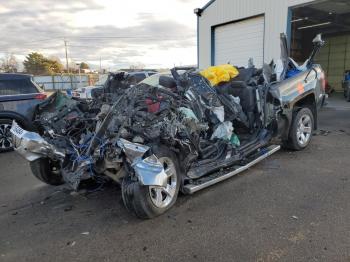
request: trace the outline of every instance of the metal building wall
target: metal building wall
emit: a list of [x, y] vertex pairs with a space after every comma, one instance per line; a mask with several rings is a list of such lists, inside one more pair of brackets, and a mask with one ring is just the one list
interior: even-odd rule
[[280, 52], [280, 45], [279, 41], [280, 33], [287, 32], [287, 21], [289, 13], [289, 7], [314, 1], [312, 0], [216, 0], [202, 13], [198, 20], [198, 59], [199, 67], [203, 68], [211, 65], [212, 45], [211, 47], [212, 37], [212, 27], [218, 25], [264, 14], [265, 18], [264, 55], [264, 62], [269, 62], [274, 58], [279, 58]]

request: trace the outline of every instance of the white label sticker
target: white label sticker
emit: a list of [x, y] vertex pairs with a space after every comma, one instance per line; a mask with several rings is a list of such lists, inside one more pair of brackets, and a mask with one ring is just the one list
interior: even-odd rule
[[12, 125], [11, 130], [10, 130], [12, 134], [16, 136], [18, 138], [22, 138], [23, 136], [27, 131], [26, 131], [20, 127], [14, 122]]

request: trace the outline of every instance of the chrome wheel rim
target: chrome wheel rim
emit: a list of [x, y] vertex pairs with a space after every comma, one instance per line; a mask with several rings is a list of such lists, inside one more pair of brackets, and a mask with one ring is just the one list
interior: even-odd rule
[[11, 133], [10, 134], [11, 124], [0, 124], [0, 149], [9, 149], [13, 147]]
[[149, 192], [152, 203], [158, 208], [165, 208], [170, 205], [176, 194], [177, 180], [176, 170], [174, 162], [169, 158], [165, 157], [160, 157], [159, 160], [161, 162], [168, 177], [167, 185], [166, 187], [162, 187], [150, 186], [149, 188]]
[[312, 121], [310, 116], [308, 115], [303, 115], [298, 122], [297, 131], [297, 140], [300, 146], [304, 146], [307, 145], [311, 137], [312, 133]]

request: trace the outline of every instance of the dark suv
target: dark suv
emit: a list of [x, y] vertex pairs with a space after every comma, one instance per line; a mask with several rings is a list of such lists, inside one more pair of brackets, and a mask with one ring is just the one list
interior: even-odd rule
[[8, 151], [12, 149], [12, 142], [10, 132], [11, 125], [13, 120], [15, 120], [22, 126], [33, 130], [32, 120], [35, 108], [36, 105], [46, 98], [46, 95], [43, 91], [33, 80], [32, 75], [0, 73], [0, 152]]

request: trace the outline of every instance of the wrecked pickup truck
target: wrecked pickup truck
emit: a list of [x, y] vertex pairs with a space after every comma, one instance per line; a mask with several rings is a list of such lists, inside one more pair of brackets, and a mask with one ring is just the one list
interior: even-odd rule
[[173, 68], [170, 75], [154, 75], [135, 86], [119, 88], [117, 92], [112, 92], [112, 86], [108, 86], [108, 92], [89, 102], [70, 99], [59, 93], [55, 94], [38, 106], [35, 119], [38, 132], [31, 132], [24, 130], [15, 123], [11, 130], [16, 151], [29, 160], [33, 174], [42, 181], [51, 185], [58, 185], [66, 183], [77, 190], [82, 181], [109, 178], [121, 184], [122, 197], [126, 208], [140, 218], [151, 218], [161, 214], [174, 205], [179, 191], [190, 194], [240, 173], [278, 150], [283, 146], [296, 150], [303, 150], [310, 142], [313, 130], [317, 127], [317, 108], [321, 105], [324, 95], [324, 74], [320, 66], [313, 63], [313, 58], [323, 43], [319, 35], [314, 41], [315, 48], [303, 67], [298, 66], [293, 60], [287, 57], [285, 36], [281, 38], [284, 49], [281, 58], [282, 70], [275, 74], [276, 66], [273, 62], [259, 70], [254, 67], [238, 68], [238, 75], [227, 81], [214, 86], [194, 68]]

